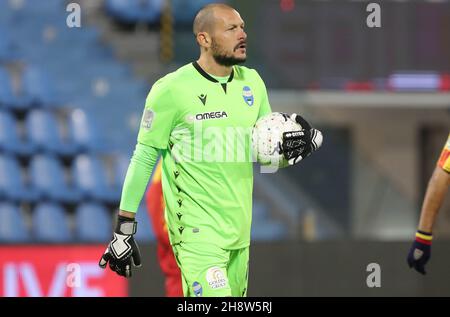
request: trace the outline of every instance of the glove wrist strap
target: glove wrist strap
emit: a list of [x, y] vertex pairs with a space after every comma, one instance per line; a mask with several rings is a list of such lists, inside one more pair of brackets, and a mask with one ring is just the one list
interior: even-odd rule
[[132, 235], [136, 233], [137, 231], [137, 223], [135, 220], [125, 217], [118, 215], [118, 220], [115, 231], [116, 233], [126, 235]]
[[416, 233], [416, 241], [429, 245], [431, 245], [431, 244], [433, 237], [431, 233], [427, 233], [423, 231], [418, 230]]

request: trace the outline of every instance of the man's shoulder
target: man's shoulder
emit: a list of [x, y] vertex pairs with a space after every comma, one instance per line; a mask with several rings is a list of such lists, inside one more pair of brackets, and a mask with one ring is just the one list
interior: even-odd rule
[[192, 78], [192, 69], [193, 67], [190, 63], [179, 68], [174, 71], [169, 73], [155, 81], [151, 88], [149, 93], [148, 98], [154, 98], [171, 95], [172, 97], [178, 95], [173, 93], [175, 91], [180, 87], [186, 86], [186, 82], [190, 82], [189, 78]]
[[193, 71], [193, 67], [191, 63], [190, 63], [180, 67], [174, 71], [171, 72], [162, 77], [155, 82], [155, 84], [166, 86], [175, 85], [179, 83], [183, 82], [190, 79], [191, 78]]

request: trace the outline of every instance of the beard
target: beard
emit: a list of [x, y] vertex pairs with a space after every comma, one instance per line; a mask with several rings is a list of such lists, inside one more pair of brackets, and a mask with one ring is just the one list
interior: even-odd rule
[[[232, 53], [228, 53], [219, 45], [213, 40], [212, 41], [211, 49], [212, 51], [212, 55], [217, 64], [228, 67], [231, 66], [243, 63], [246, 61], [246, 58], [238, 58], [234, 57]], [[240, 44], [239, 45], [235, 47], [233, 51], [237, 49]]]

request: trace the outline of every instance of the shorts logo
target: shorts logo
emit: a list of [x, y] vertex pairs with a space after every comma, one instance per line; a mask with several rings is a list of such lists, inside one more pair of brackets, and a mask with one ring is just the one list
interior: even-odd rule
[[145, 109], [144, 112], [142, 121], [141, 125], [143, 129], [147, 131], [150, 130], [154, 117], [154, 113], [153, 111], [149, 109]]
[[254, 99], [253, 94], [249, 86], [244, 86], [243, 88], [242, 95], [244, 99], [244, 101], [249, 105], [247, 106], [252, 106], [254, 102]]
[[195, 281], [192, 286], [193, 292], [194, 290], [194, 295], [197, 297], [202, 297], [203, 290], [201, 284]]
[[209, 269], [208, 270], [206, 274], [206, 279], [209, 285], [212, 289], [218, 289], [226, 287], [227, 283], [227, 279], [223, 271], [223, 270], [218, 267], [213, 267]]

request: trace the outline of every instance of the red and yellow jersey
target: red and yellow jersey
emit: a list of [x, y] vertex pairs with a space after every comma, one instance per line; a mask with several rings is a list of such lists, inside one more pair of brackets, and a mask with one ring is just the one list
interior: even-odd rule
[[165, 220], [164, 213], [165, 206], [162, 189], [161, 178], [161, 174], [162, 160], [160, 159], [155, 168], [150, 186], [149, 187], [146, 194], [146, 200], [148, 212], [152, 220], [153, 228], [158, 242], [168, 245], [170, 245], [168, 237], [168, 232], [167, 225]]
[[450, 173], [450, 133], [447, 140], [447, 141], [441, 153], [441, 155], [438, 162], [438, 166], [445, 170], [445, 171]]

